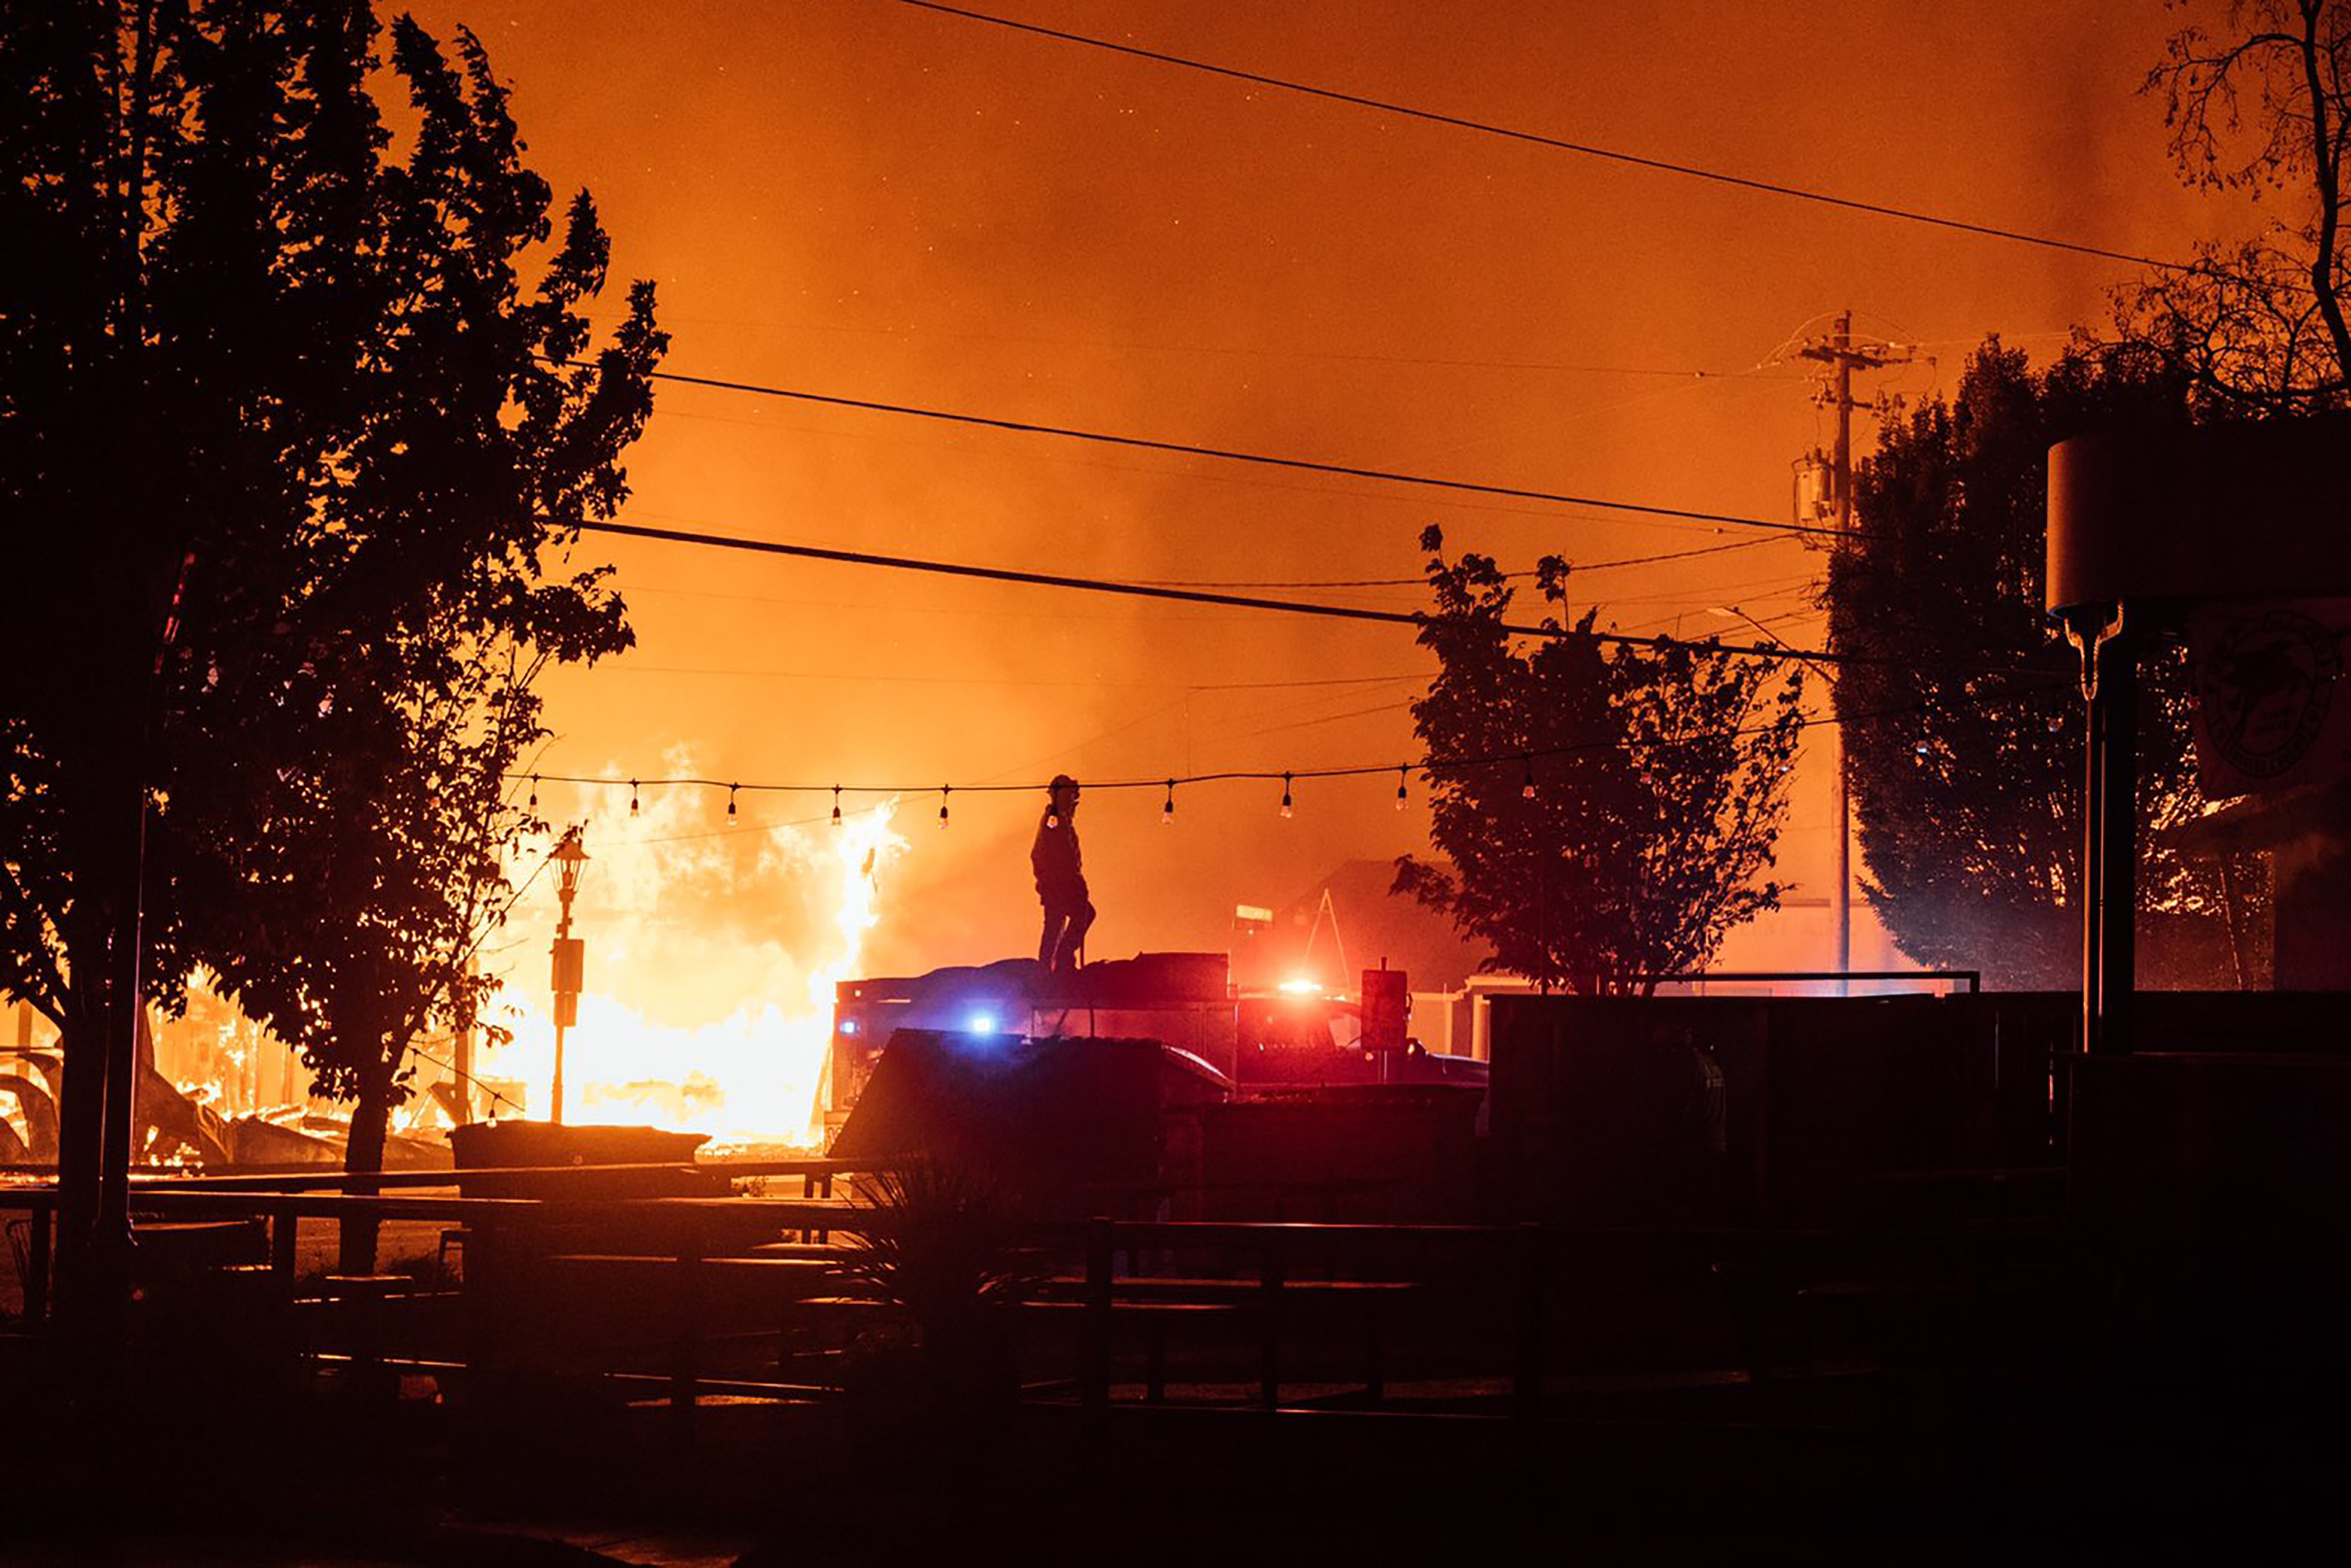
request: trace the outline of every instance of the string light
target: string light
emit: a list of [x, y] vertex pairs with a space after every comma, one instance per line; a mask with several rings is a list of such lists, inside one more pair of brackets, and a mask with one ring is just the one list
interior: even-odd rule
[[1163, 825], [1171, 825], [1175, 819], [1175, 802], [1174, 799], [1175, 780], [1169, 778], [1165, 784], [1165, 795], [1161, 820]]
[[735, 825], [737, 818], [737, 791], [740, 789], [738, 785], [729, 785], [726, 816], [730, 826]]
[[1522, 754], [1523, 776], [1521, 793], [1522, 799], [1531, 800], [1536, 798], [1537, 793], [1531, 753]]
[[[1246, 770], [1175, 776], [1154, 781], [1146, 779], [1109, 780], [1097, 787], [1113, 789], [1150, 788], [1155, 781], [1163, 790], [1163, 817], [1172, 815], [1174, 790], [1178, 785], [1280, 779], [1282, 816], [1293, 816], [1297, 779], [1349, 779], [1386, 772], [1393, 766], [1397, 777], [1394, 798], [1398, 810], [1409, 804], [1409, 777], [1415, 768], [1432, 772], [1499, 766], [1517, 756], [1522, 766], [1522, 792], [1533, 787], [1532, 762], [1537, 758], [1600, 749], [1635, 750], [1628, 742], [1601, 740], [1509, 753], [1433, 755], [1402, 764], [1352, 765], [1275, 773]], [[708, 778], [664, 777], [652, 780], [656, 786], [725, 789], [729, 792], [729, 817], [739, 817], [738, 795], [741, 789], [818, 793], [827, 787], [778, 781], [746, 783]], [[538, 806], [539, 786], [549, 781], [586, 788], [630, 786], [630, 815], [641, 816], [643, 779], [533, 773], [507, 776], [529, 781], [528, 804]], [[1865, 714], [1811, 721], [1811, 725], [1832, 727], [1917, 713], [1921, 705], [1913, 703]], [[830, 785], [833, 799], [829, 819], [836, 828], [844, 825], [846, 784]], [[984, 784], [962, 786], [987, 793], [1024, 792], [1039, 787], [1031, 784]], [[1917, 738], [1913, 751], [1923, 767], [1940, 746], [1930, 734]], [[898, 794], [901, 787], [870, 784], [857, 787], [866, 793]], [[1765, 733], [1769, 725], [1716, 732], [1732, 737]], [[949, 797], [956, 785], [940, 785], [942, 820], [948, 816]], [[1641, 768], [1638, 778], [1645, 786], [1655, 786], [1658, 779], [1649, 768]], [[1049, 827], [1061, 827], [1061, 813], [1050, 808], [1044, 821]], [[2064, 715], [2051, 716], [2052, 731], [2064, 728]]]
[[938, 825], [943, 831], [949, 826], [949, 808], [947, 799], [952, 787], [943, 785], [941, 789], [941, 803], [938, 813]]

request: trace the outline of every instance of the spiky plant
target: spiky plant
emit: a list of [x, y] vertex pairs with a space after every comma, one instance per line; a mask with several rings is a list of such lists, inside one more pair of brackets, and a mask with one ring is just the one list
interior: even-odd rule
[[977, 1343], [1032, 1290], [1042, 1271], [1034, 1251], [1023, 1247], [1007, 1218], [1002, 1187], [987, 1175], [957, 1164], [923, 1159], [878, 1174], [857, 1200], [862, 1218], [842, 1271], [906, 1313], [925, 1347], [936, 1351]]

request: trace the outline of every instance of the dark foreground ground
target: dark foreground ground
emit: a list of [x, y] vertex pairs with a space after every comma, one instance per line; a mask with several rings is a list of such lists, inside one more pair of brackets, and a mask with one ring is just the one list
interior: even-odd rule
[[690, 1442], [660, 1407], [549, 1408], [486, 1424], [411, 1383], [406, 1399], [360, 1402], [329, 1385], [308, 1388], [276, 1411], [184, 1404], [90, 1427], [77, 1444], [56, 1413], [13, 1405], [0, 1559], [9, 1563], [559, 1564], [600, 1563], [747, 1564], [1570, 1562], [1604, 1563], [2335, 1563], [2346, 1560], [2344, 1437], [2325, 1420], [2333, 1395], [2285, 1401], [2213, 1390], [2208, 1410], [2096, 1405], [2025, 1427], [1957, 1435], [1677, 1420], [1553, 1421], [1533, 1440], [1507, 1420], [1325, 1410], [1115, 1409], [1096, 1427], [1073, 1406], [1034, 1403], [924, 1458], [854, 1443], [837, 1406], [718, 1403], [698, 1411]]

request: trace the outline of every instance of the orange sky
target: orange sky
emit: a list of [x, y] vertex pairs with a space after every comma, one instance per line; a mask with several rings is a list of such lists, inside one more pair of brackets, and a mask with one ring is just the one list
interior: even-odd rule
[[[490, 47], [539, 168], [561, 190], [589, 184], [614, 236], [615, 276], [657, 278], [673, 371], [1391, 468], [1771, 517], [1788, 516], [1791, 461], [1827, 430], [1794, 366], [1710, 380], [1632, 371], [1744, 371], [1842, 307], [1865, 333], [1927, 344], [1940, 362], [1876, 379], [1874, 391], [1949, 388], [1966, 348], [1990, 329], [2044, 351], [2075, 321], [2100, 321], [2124, 266], [1734, 191], [1118, 57], [879, 1], [432, 4], [418, 13], [438, 33], [469, 21]], [[2133, 93], [2178, 15], [2147, 3], [1421, 4], [1003, 0], [1008, 15], [1569, 138], [2142, 253], [2179, 255], [2215, 214], [2171, 181], [2157, 104]], [[551, 681], [552, 771], [883, 783], [1094, 778], [1398, 760], [1416, 751], [1404, 705], [1429, 667], [1408, 633], [591, 539], [620, 568], [640, 646], [619, 663]], [[1594, 560], [1720, 542], [1693, 527], [1083, 445], [666, 386], [632, 465], [635, 520], [1091, 575], [1226, 579], [1416, 576], [1423, 525], [1519, 569], [1546, 550]], [[1423, 812], [1392, 810], [1393, 779], [1300, 785], [1297, 817], [1278, 819], [1275, 787], [1202, 787], [1163, 829], [1157, 793], [1090, 796], [1081, 820], [1097, 905], [1096, 954], [1224, 946], [1231, 904], [1286, 900], [1341, 859], [1426, 850]], [[1026, 798], [958, 796], [952, 831], [935, 831], [936, 797], [908, 799], [873, 968], [987, 960], [1033, 941]], [[1583, 587], [1625, 629], [1728, 630], [1705, 607], [1735, 601], [1803, 644], [1821, 635], [1805, 594], [1823, 558], [1785, 538], [1698, 561], [1591, 574]], [[773, 877], [714, 913], [690, 1010], [731, 1011], [728, 945], [772, 938], [798, 916]], [[599, 797], [588, 840], [616, 889], [648, 885], [618, 861], [681, 853], [626, 816], [625, 793]], [[1782, 870], [1816, 897], [1826, 862], [1827, 793], [1813, 768], [1801, 788]], [[1825, 962], [1824, 920], [1798, 911], [1730, 959]], [[748, 799], [735, 842], [828, 802]], [[1325, 595], [1410, 609], [1411, 590]]]

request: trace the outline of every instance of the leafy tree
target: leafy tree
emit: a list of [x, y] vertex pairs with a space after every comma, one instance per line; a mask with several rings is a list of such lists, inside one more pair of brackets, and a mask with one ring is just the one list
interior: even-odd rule
[[[630, 642], [620, 604], [589, 572], [569, 581], [517, 589], [504, 604], [461, 598], [371, 662], [374, 685], [320, 716], [329, 737], [314, 765], [271, 779], [264, 811], [219, 814], [212, 863], [231, 880], [203, 904], [214, 915], [201, 947], [221, 989], [303, 1054], [319, 1092], [354, 1104], [346, 1169], [356, 1174], [381, 1170], [391, 1113], [409, 1096], [411, 1046], [428, 1026], [504, 1032], [478, 1023], [496, 982], [471, 962], [512, 903], [505, 869], [524, 835], [546, 826], [509, 782], [528, 751], [547, 735], [534, 681], [553, 659], [593, 659]], [[374, 1225], [347, 1220], [340, 1265], [348, 1273], [373, 1270]]]
[[[394, 25], [391, 64], [413, 100], [399, 157], [367, 85], [383, 63], [364, 0], [156, 6], [145, 0], [0, 5], [0, 512], [10, 523], [21, 609], [0, 631], [0, 724], [11, 786], [0, 802], [0, 988], [35, 1002], [65, 1034], [68, 1176], [97, 1169], [104, 1038], [124, 1038], [135, 993], [171, 1002], [202, 955], [345, 1089], [360, 1090], [386, 1036], [332, 1045], [329, 996], [412, 994], [364, 968], [447, 950], [451, 904], [476, 897], [480, 850], [504, 831], [480, 810], [495, 733], [528, 736], [538, 717], [496, 659], [585, 656], [620, 645], [619, 611], [591, 576], [546, 582], [542, 558], [624, 495], [618, 456], [648, 413], [647, 375], [663, 349], [648, 284], [632, 289], [628, 319], [590, 368], [570, 368], [590, 344], [579, 305], [602, 287], [608, 246], [583, 193], [528, 293], [517, 267], [553, 236], [547, 185], [520, 166], [517, 133], [479, 42], [461, 34], [455, 67], [413, 21]], [[143, 900], [132, 896], [145, 824]]]
[[[2186, 379], [2146, 354], [2107, 353], [2079, 344], [2043, 373], [1992, 336], [1969, 360], [1953, 400], [1933, 399], [1886, 432], [1856, 479], [1856, 533], [1830, 558], [1830, 648], [1856, 656], [1834, 684], [1866, 882], [1878, 914], [1904, 952], [1928, 965], [1979, 968], [1998, 988], [2066, 988], [2079, 983], [2082, 719], [2078, 654], [2053, 633], [2043, 610], [2047, 449], [2056, 441], [2101, 424], [2187, 425]], [[2148, 653], [2141, 686], [2139, 809], [2142, 840], [2139, 896], [2148, 977], [2168, 984], [2227, 985], [2226, 914], [2214, 867], [2185, 862], [2161, 848], [2156, 835], [2201, 810], [2189, 747], [2188, 685], [2177, 654]]]
[[1592, 608], [1570, 619], [1567, 562], [1547, 556], [1537, 570], [1547, 631], [1521, 651], [1505, 619], [1515, 594], [1491, 559], [1471, 553], [1447, 561], [1438, 528], [1424, 532], [1436, 610], [1422, 617], [1418, 638], [1442, 666], [1426, 694], [1413, 704], [1416, 730], [1432, 758], [1432, 838], [1450, 869], [1404, 857], [1394, 890], [1413, 894], [1493, 948], [1488, 967], [1584, 994], [1647, 994], [1653, 975], [1702, 968], [1730, 928], [1779, 903], [1780, 885], [1758, 879], [1771, 865], [1802, 724], [1800, 671], [1716, 653], [1711, 643], [1603, 643]]
[[2200, 403], [2232, 413], [2308, 412], [2345, 407], [2351, 384], [2351, 322], [2346, 322], [2346, 179], [2351, 162], [2351, 0], [2226, 0], [2219, 31], [2191, 25], [2174, 35], [2145, 89], [2165, 98], [2171, 150], [2186, 183], [2281, 200], [2289, 207], [2256, 237], [2235, 245], [2204, 243], [2192, 267], [2162, 273], [2119, 293], [2118, 312], [2125, 340], [2155, 347], [2190, 378]]
[[[328, 690], [349, 694], [307, 722], [316, 742], [308, 765], [258, 782], [280, 810], [267, 826], [229, 810], [211, 817], [231, 827], [216, 846], [235, 873], [212, 965], [246, 1009], [302, 1051], [324, 1093], [355, 1102], [348, 1169], [380, 1170], [390, 1112], [406, 1097], [410, 1046], [429, 1022], [472, 1028], [489, 984], [469, 962], [506, 909], [505, 859], [537, 820], [507, 781], [545, 732], [533, 682], [550, 660], [592, 660], [631, 643], [619, 603], [594, 571], [543, 581], [539, 550], [571, 518], [611, 512], [620, 496], [619, 454], [645, 415], [643, 375], [660, 349], [643, 300], [621, 350], [632, 356], [629, 395], [613, 399], [604, 380], [549, 370], [577, 354], [589, 331], [576, 307], [602, 287], [609, 246], [584, 196], [574, 202], [563, 239], [534, 296], [522, 294], [517, 262], [549, 234], [547, 186], [521, 166], [516, 131], [478, 42], [463, 36], [455, 70], [419, 29], [396, 26], [394, 57], [422, 118], [418, 152], [392, 183], [393, 224], [427, 234], [436, 214], [468, 214], [454, 241], [426, 258], [399, 336], [410, 372], [387, 395], [350, 472], [359, 510], [410, 511], [418, 469], [477, 476], [424, 502], [452, 541], [470, 539], [475, 554], [422, 585], [406, 610]], [[505, 331], [505, 362], [486, 374], [469, 346], [485, 326]], [[343, 1267], [371, 1268], [372, 1227], [346, 1226]], [[472, 395], [512, 414], [488, 425], [450, 414]]]

